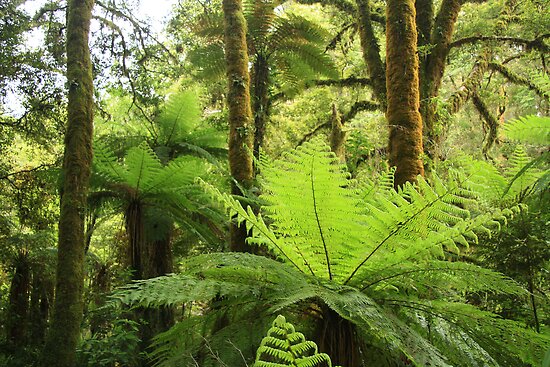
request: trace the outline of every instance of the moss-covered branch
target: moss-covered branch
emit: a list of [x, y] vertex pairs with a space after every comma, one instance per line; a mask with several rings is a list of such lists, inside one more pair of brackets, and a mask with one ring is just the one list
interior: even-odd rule
[[487, 69], [488, 65], [485, 56], [481, 56], [475, 63], [469, 76], [459, 89], [449, 97], [446, 103], [447, 107], [446, 108], [448, 114], [454, 114], [458, 112], [471, 97], [473, 93], [479, 86]]
[[549, 98], [541, 88], [534, 83], [529, 79], [520, 75], [515, 73], [508, 68], [502, 64], [492, 62], [487, 65], [490, 69], [498, 72], [502, 75], [509, 81], [515, 84], [523, 85], [528, 87], [528, 89], [533, 90], [538, 95], [543, 98], [547, 99]]
[[495, 142], [497, 138], [498, 127], [499, 125], [497, 118], [490, 112], [488, 107], [475, 90], [472, 94], [472, 102], [474, 106], [479, 113], [482, 119], [483, 124], [483, 128], [485, 135], [484, 140], [484, 144], [482, 150], [483, 155], [487, 158], [489, 157], [488, 152]]
[[475, 36], [463, 38], [455, 41], [450, 44], [450, 48], [459, 47], [465, 45], [472, 44], [480, 42], [495, 42], [508, 43], [517, 45], [524, 46], [527, 51], [534, 50], [547, 53], [550, 52], [550, 47], [544, 41], [545, 39], [550, 38], [550, 33], [546, 33], [532, 40], [517, 37], [499, 36]]

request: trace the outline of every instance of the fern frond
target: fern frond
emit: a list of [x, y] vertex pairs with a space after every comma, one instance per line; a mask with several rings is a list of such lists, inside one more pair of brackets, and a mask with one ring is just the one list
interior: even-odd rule
[[158, 139], [161, 144], [168, 146], [175, 142], [184, 141], [188, 141], [188, 134], [195, 129], [199, 124], [201, 116], [201, 111], [198, 99], [197, 92], [192, 90], [186, 90], [173, 93], [168, 97], [160, 114], [156, 120], [159, 128], [159, 135]]
[[332, 365], [330, 358], [327, 354], [318, 352], [317, 345], [313, 342], [307, 341], [303, 334], [295, 331], [294, 327], [291, 323], [287, 322], [284, 316], [278, 315], [273, 322], [272, 326], [268, 331], [267, 336], [263, 338], [259, 348], [258, 348], [254, 367], [282, 367], [286, 366], [305, 367], [315, 367], [319, 366], [326, 367], [331, 367]]
[[253, 48], [257, 50], [261, 48], [265, 48], [267, 40], [272, 32], [276, 15], [274, 9], [278, 5], [278, 1], [274, 0], [248, 0], [243, 2], [243, 10], [247, 23], [249, 38], [251, 38]]
[[550, 145], [550, 117], [530, 115], [531, 116], [520, 117], [515, 120], [510, 121], [505, 124], [503, 129], [506, 137], [509, 139], [526, 143], [546, 146]]

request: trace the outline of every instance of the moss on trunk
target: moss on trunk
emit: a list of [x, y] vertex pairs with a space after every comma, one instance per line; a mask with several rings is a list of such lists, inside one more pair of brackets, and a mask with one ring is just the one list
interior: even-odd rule
[[266, 57], [260, 54], [258, 54], [254, 63], [252, 73], [253, 84], [252, 87], [254, 123], [255, 128], [253, 150], [255, 159], [259, 159], [260, 148], [263, 144], [266, 128], [268, 121], [270, 104], [269, 95], [269, 65]]
[[386, 106], [386, 79], [384, 66], [380, 54], [380, 48], [372, 25], [370, 4], [369, 0], [357, 0], [357, 6], [359, 22], [359, 31], [361, 46], [363, 57], [368, 69], [372, 84], [374, 95], [378, 101], [383, 110]]
[[[229, 163], [231, 175], [238, 185], [232, 184], [232, 193], [237, 194], [242, 194], [239, 185], [245, 188], [250, 187], [253, 177], [252, 153], [253, 149], [253, 134], [252, 117], [250, 101], [250, 79], [248, 69], [248, 57], [246, 39], [246, 23], [243, 13], [241, 0], [223, 0], [225, 53], [226, 65], [226, 73], [228, 81], [228, 95], [227, 100], [229, 112]], [[233, 224], [231, 228], [230, 249], [234, 251], [245, 251], [246, 229], [244, 225], [240, 226]]]
[[401, 185], [408, 181], [415, 182], [418, 175], [424, 175], [422, 160], [423, 151], [422, 142], [422, 122], [419, 110], [419, 89], [417, 43], [417, 34], [415, 22], [416, 13], [413, 0], [388, 0], [386, 10], [386, 35], [386, 48], [387, 52], [386, 67], [387, 100], [388, 104], [386, 114], [390, 131], [389, 143], [390, 165], [396, 166], [395, 183], [396, 187]]
[[339, 159], [342, 164], [346, 162], [345, 152], [346, 154], [345, 145], [347, 132], [343, 130], [343, 126], [340, 115], [335, 104], [333, 104], [332, 107], [331, 126], [332, 124], [330, 139], [330, 144], [331, 150]]
[[65, 138], [65, 150], [63, 166], [64, 179], [61, 200], [58, 241], [58, 254], [56, 290], [52, 323], [41, 360], [41, 366], [74, 367], [83, 311], [83, 280], [85, 240], [84, 235], [84, 221], [86, 210], [86, 203], [92, 160], [93, 110], [93, 89], [92, 68], [88, 43], [93, 0], [69, 0], [67, 11], [67, 78], [69, 90], [68, 97], [68, 120]]

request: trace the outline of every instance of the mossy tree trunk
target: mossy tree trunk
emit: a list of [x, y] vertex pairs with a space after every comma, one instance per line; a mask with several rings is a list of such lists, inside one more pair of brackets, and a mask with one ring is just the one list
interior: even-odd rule
[[400, 186], [407, 182], [415, 182], [418, 175], [423, 175], [424, 171], [422, 159], [423, 152], [422, 139], [422, 121], [419, 109], [419, 67], [417, 51], [417, 34], [415, 18], [416, 14], [414, 0], [388, 0], [386, 8], [386, 66], [387, 108], [386, 115], [390, 130], [389, 143], [390, 165], [396, 166], [395, 183], [396, 187]]
[[[246, 39], [246, 23], [243, 13], [241, 0], [223, 0], [225, 53], [226, 65], [226, 74], [228, 81], [228, 95], [227, 100], [229, 112], [229, 163], [231, 175], [237, 184], [233, 183], [232, 188], [233, 194], [242, 194], [239, 185], [245, 188], [250, 187], [253, 177], [252, 153], [253, 149], [253, 130], [250, 97], [250, 79], [248, 69], [248, 57]], [[235, 224], [231, 227], [230, 250], [235, 251], [246, 251], [246, 229], [244, 225], [240, 226]]]
[[362, 52], [364, 60], [368, 70], [374, 95], [380, 104], [382, 108], [386, 108], [386, 86], [385, 67], [380, 56], [380, 47], [373, 28], [371, 17], [370, 0], [356, 0], [359, 24], [359, 33]]
[[346, 162], [346, 152], [345, 145], [346, 141], [347, 133], [344, 129], [339, 111], [338, 110], [336, 104], [333, 103], [332, 108], [331, 125], [330, 144], [331, 150], [339, 159], [340, 163], [345, 164]]
[[255, 159], [259, 159], [260, 149], [263, 143], [269, 116], [270, 103], [269, 94], [269, 66], [267, 58], [263, 54], [258, 54], [255, 59], [252, 71], [252, 89], [253, 103], [254, 125], [255, 129], [254, 136], [253, 150]]
[[69, 0], [67, 11], [66, 45], [67, 61], [68, 103], [68, 120], [65, 138], [65, 149], [63, 167], [63, 188], [59, 223], [56, 289], [52, 322], [40, 363], [44, 367], [75, 367], [76, 349], [80, 334], [80, 327], [83, 314], [83, 290], [85, 242], [84, 233], [84, 225], [86, 209], [86, 203], [92, 160], [93, 110], [93, 88], [92, 67], [88, 43], [93, 0]]
[[[421, 12], [417, 18], [422, 21], [419, 25], [421, 36], [422, 45], [427, 46], [426, 55], [423, 59], [423, 64], [421, 70], [421, 110], [425, 131], [425, 150], [427, 155], [430, 160], [437, 160], [439, 156], [439, 146], [441, 142], [441, 127], [437, 127], [437, 105], [433, 99], [438, 96], [446, 66], [446, 60], [450, 50], [450, 45], [454, 31], [455, 25], [462, 6], [462, 1], [458, 0], [443, 0], [434, 23], [423, 18], [429, 16], [433, 17], [433, 4], [429, 4], [429, 0], [421, 0], [417, 5], [417, 9]], [[429, 34], [429, 42], [425, 41]]]

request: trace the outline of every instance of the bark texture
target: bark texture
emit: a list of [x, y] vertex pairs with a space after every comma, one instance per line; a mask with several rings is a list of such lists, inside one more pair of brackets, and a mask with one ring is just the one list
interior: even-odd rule
[[[252, 154], [253, 146], [253, 134], [252, 117], [250, 101], [250, 79], [248, 69], [248, 57], [246, 39], [246, 23], [243, 13], [241, 0], [223, 0], [225, 53], [226, 65], [226, 74], [228, 81], [228, 102], [230, 131], [229, 136], [229, 159], [230, 171], [233, 178], [239, 185], [245, 188], [250, 187], [253, 176]], [[245, 251], [246, 227], [242, 226], [232, 225], [231, 230], [230, 247], [231, 251]], [[231, 191], [235, 194], [241, 194], [241, 189], [234, 183]]]
[[345, 152], [346, 154], [345, 145], [347, 132], [343, 130], [343, 126], [340, 115], [335, 104], [332, 104], [332, 112], [331, 123], [332, 125], [330, 139], [330, 144], [331, 150], [339, 159], [342, 164], [346, 162]]
[[15, 348], [21, 348], [27, 343], [27, 332], [29, 321], [29, 295], [31, 284], [31, 271], [28, 256], [26, 252], [22, 252], [17, 255], [14, 274], [10, 284], [7, 323], [7, 329], [8, 333], [7, 337], [10, 347]]
[[[419, 39], [425, 42], [425, 38], [429, 36], [428, 32], [431, 32], [430, 41], [422, 45], [430, 45], [430, 50], [424, 60], [421, 70], [421, 99], [422, 101], [421, 110], [425, 131], [425, 150], [428, 157], [432, 160], [437, 160], [439, 155], [439, 145], [440, 137], [438, 136], [440, 129], [437, 128], [436, 104], [432, 100], [438, 96], [446, 65], [446, 60], [450, 50], [450, 45], [462, 3], [460, 0], [443, 0], [433, 26], [433, 29], [428, 29], [429, 23], [425, 18], [418, 24], [422, 37]], [[419, 20], [425, 16], [433, 16], [428, 7], [434, 5], [428, 5], [428, 0], [420, 0], [416, 7], [423, 12], [417, 16]]]
[[260, 149], [263, 144], [269, 112], [270, 105], [268, 85], [269, 87], [269, 65], [266, 57], [260, 54], [258, 54], [254, 63], [252, 72], [253, 78], [253, 91], [252, 95], [254, 96], [253, 106], [254, 116], [254, 126], [255, 128], [253, 150], [255, 159], [259, 159]]
[[357, 0], [357, 10], [359, 22], [359, 33], [363, 57], [370, 75], [374, 95], [380, 104], [383, 110], [386, 106], [386, 85], [385, 68], [380, 56], [380, 47], [374, 32], [374, 29], [372, 24], [370, 4], [369, 0]]
[[74, 367], [83, 311], [83, 297], [82, 299], [85, 242], [84, 229], [84, 221], [86, 210], [86, 201], [92, 160], [93, 110], [93, 89], [92, 68], [88, 43], [93, 0], [69, 0], [67, 12], [67, 78], [69, 87], [68, 100], [68, 120], [65, 138], [65, 148], [63, 168], [64, 179], [59, 222], [57, 275], [53, 319], [41, 361], [41, 366]]
[[386, 35], [386, 61], [387, 109], [386, 115], [390, 131], [389, 143], [390, 165], [396, 166], [395, 183], [396, 187], [403, 185], [406, 181], [415, 182], [418, 175], [424, 175], [424, 170], [422, 160], [423, 151], [422, 140], [422, 121], [419, 109], [419, 79], [418, 75], [419, 65], [417, 51], [417, 33], [415, 21], [416, 14], [414, 0], [388, 0], [386, 10]]

